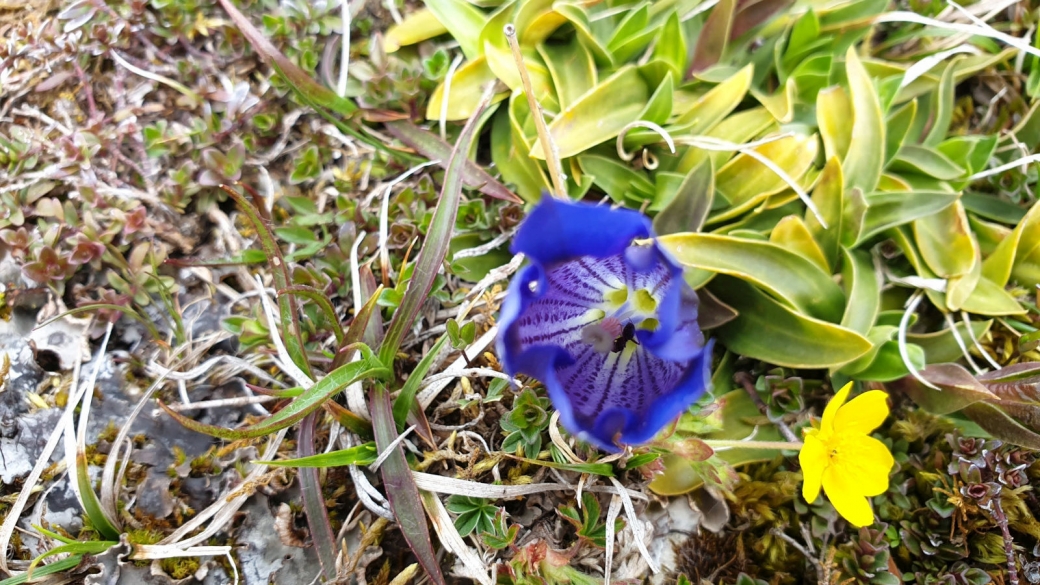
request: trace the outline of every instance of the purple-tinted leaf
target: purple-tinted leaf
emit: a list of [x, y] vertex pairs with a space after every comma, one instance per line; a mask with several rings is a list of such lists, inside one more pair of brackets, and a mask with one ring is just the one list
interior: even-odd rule
[[207, 169], [201, 172], [198, 178], [198, 182], [201, 186], [210, 187], [216, 187], [224, 182], [222, 177], [216, 172]]
[[[442, 167], [446, 168], [452, 152], [452, 147], [434, 134], [417, 126], [406, 120], [389, 122], [384, 125], [388, 132], [430, 160], [439, 160]], [[463, 164], [463, 179], [466, 186], [479, 189], [482, 193], [495, 198], [519, 203], [523, 201], [501, 183], [489, 174], [476, 163], [467, 159]]]
[[705, 24], [696, 46], [691, 64], [686, 76], [688, 78], [718, 63], [728, 44], [733, 26], [737, 0], [720, 0], [713, 9]]
[[332, 366], [334, 370], [345, 363], [352, 357], [353, 351], [350, 347], [361, 342], [368, 328], [369, 322], [373, 315], [378, 316], [378, 312], [374, 312], [379, 296], [383, 289], [380, 285], [369, 295], [369, 299], [357, 312], [354, 319], [348, 328], [339, 344]]
[[203, 150], [202, 155], [202, 162], [205, 167], [212, 170], [218, 170], [223, 168], [227, 160], [224, 154], [213, 148], [208, 148]]
[[1006, 413], [992, 404], [982, 403], [975, 403], [964, 409], [964, 413], [986, 431], [995, 437], [1003, 441], [1031, 449], [1040, 449], [1040, 435], [1028, 429]]
[[[371, 347], [378, 347], [382, 340], [385, 334], [385, 330], [381, 312], [376, 311], [369, 320], [363, 334], [362, 341]], [[374, 275], [370, 266], [366, 264], [359, 270], [360, 284], [363, 298], [379, 297], [382, 292], [382, 288], [378, 286]]]
[[1003, 384], [1022, 383], [1033, 384], [1040, 383], [1040, 362], [1024, 362], [1016, 364], [1010, 365], [994, 371], [985, 373], [978, 377], [979, 380], [988, 386]]
[[[444, 585], [445, 581], [432, 545], [424, 511], [417, 487], [400, 444], [392, 450], [380, 469], [388, 502], [406, 541], [432, 582], [437, 585]], [[391, 445], [398, 435], [389, 394], [382, 385], [375, 384], [370, 397], [371, 414], [377, 447], [381, 453]]]
[[737, 13], [734, 19], [730, 35], [731, 41], [736, 39], [775, 16], [792, 4], [794, 0], [742, 0], [738, 2]]
[[219, 0], [222, 6], [260, 57], [274, 68], [309, 104], [332, 111], [347, 117], [359, 108], [353, 101], [341, 97], [330, 89], [318, 83], [305, 71], [294, 64], [272, 44], [267, 39], [229, 0]]
[[738, 312], [734, 309], [720, 300], [709, 291], [702, 288], [698, 293], [700, 304], [698, 311], [698, 326], [703, 330], [707, 330], [719, 327], [733, 320], [738, 316]]
[[[333, 580], [336, 575], [336, 554], [335, 537], [332, 531], [321, 487], [317, 468], [298, 468], [298, 474], [303, 501], [311, 537], [317, 551], [322, 572], [327, 580]], [[302, 458], [315, 455], [314, 442], [314, 430], [317, 413], [313, 412], [304, 418], [300, 426], [298, 435], [297, 457]]]
[[910, 375], [891, 383], [892, 387], [905, 393], [924, 409], [935, 414], [943, 415], [953, 413], [980, 402], [998, 398], [964, 368], [956, 363], [930, 365], [919, 372], [922, 377], [942, 390], [938, 391], [929, 388]]
[[1040, 432], [1040, 404], [1018, 402], [1002, 401], [998, 403], [989, 403], [991, 404], [1031, 430]]
[[285, 293], [299, 295], [311, 300], [320, 308], [325, 315], [327, 320], [332, 324], [334, 333], [337, 340], [337, 343], [340, 347], [361, 341], [359, 338], [347, 343], [343, 343], [345, 334], [333, 307], [327, 296], [320, 291], [310, 286], [300, 285], [296, 285], [279, 292], [279, 294]]
[[447, 254], [457, 215], [463, 182], [463, 171], [478, 122], [489, 102], [483, 99], [481, 104], [462, 130], [455, 147], [448, 159], [440, 198], [434, 211], [424, 244], [419, 254], [410, 280], [401, 303], [395, 311], [379, 352], [380, 358], [388, 367], [392, 365], [405, 333], [413, 324], [432, 287], [435, 278]]

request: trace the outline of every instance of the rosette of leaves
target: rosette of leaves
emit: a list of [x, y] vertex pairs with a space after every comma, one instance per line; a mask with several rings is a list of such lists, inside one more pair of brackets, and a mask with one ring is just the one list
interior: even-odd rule
[[528, 388], [515, 397], [511, 411], [500, 420], [501, 427], [507, 434], [500, 450], [509, 453], [514, 453], [522, 449], [525, 456], [536, 457], [541, 450], [542, 444], [542, 434], [548, 428], [549, 420], [548, 410], [552, 407], [549, 399], [545, 397], [539, 397], [532, 389]]
[[[582, 495], [582, 505], [579, 509], [572, 506], [560, 506], [557, 510], [561, 517], [574, 527], [580, 544], [588, 544], [601, 549], [606, 548], [606, 523], [600, 520], [601, 509], [597, 496], [585, 491]], [[614, 526], [614, 534], [619, 533], [624, 526], [624, 521], [616, 518]]]
[[[578, 3], [513, 0], [487, 10], [463, 0], [429, 0], [387, 34], [386, 47], [395, 50], [449, 33], [458, 42], [464, 60], [436, 90], [425, 109], [428, 120], [464, 120], [472, 113], [487, 82], [500, 81], [497, 109], [487, 120], [495, 169], [530, 203], [551, 187], [550, 171], [503, 27], [512, 24], [530, 76], [532, 92], [547, 118], [571, 197], [600, 196], [651, 213], [661, 242], [687, 269], [687, 279], [702, 295], [730, 308], [730, 318], [714, 324], [716, 337], [733, 353], [792, 368], [823, 368], [855, 380], [889, 382], [932, 363], [948, 362], [954, 337], [942, 319], [901, 322], [901, 307], [911, 291], [884, 283], [926, 288], [927, 301], [940, 313], [959, 313], [1017, 322], [1025, 312], [1020, 285], [1040, 283], [1039, 213], [1027, 197], [1011, 200], [975, 174], [1012, 159], [1008, 140], [968, 127], [955, 102], [959, 84], [979, 72], [1004, 73], [1013, 50], [974, 40], [972, 56], [938, 56], [926, 72], [910, 65], [938, 51], [926, 42], [907, 46], [898, 39], [941, 39], [943, 31], [872, 22], [888, 5], [882, 0], [753, 4], [724, 0], [700, 12], [692, 2]], [[1040, 144], [1040, 134], [1028, 130], [1040, 118], [1034, 109], [1020, 112], [1027, 148]], [[983, 335], [993, 323], [976, 319], [956, 332]], [[891, 36], [889, 42], [866, 43], [871, 29]]]
[[855, 579], [857, 583], [868, 583], [872, 585], [899, 585], [901, 581], [898, 576], [892, 573], [889, 566], [891, 556], [888, 542], [885, 537], [886, 525], [880, 524], [874, 527], [862, 527], [852, 541], [840, 547], [834, 559], [840, 563], [843, 573]]

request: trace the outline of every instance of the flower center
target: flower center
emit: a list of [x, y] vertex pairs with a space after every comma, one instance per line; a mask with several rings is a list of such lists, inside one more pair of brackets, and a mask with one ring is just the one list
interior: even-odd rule
[[603, 300], [596, 307], [589, 310], [587, 315], [592, 321], [582, 329], [582, 340], [593, 347], [598, 353], [620, 353], [631, 347], [639, 345], [636, 335], [637, 330], [654, 331], [659, 324], [657, 317], [657, 302], [647, 288], [641, 288], [631, 291], [628, 286], [623, 285], [617, 288], [612, 288], [603, 293]]

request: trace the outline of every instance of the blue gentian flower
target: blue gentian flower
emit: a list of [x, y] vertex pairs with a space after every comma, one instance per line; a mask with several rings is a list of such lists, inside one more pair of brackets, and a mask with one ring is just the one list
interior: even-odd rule
[[697, 324], [698, 298], [682, 277], [682, 269], [653, 240], [649, 219], [636, 211], [544, 198], [525, 219], [512, 244], [513, 253], [524, 253], [531, 263], [512, 279], [499, 319], [498, 355], [509, 374], [524, 373], [543, 382], [565, 428], [579, 438], [610, 452], [617, 452], [619, 444], [645, 444], [687, 408], [709, 387], [711, 350]]

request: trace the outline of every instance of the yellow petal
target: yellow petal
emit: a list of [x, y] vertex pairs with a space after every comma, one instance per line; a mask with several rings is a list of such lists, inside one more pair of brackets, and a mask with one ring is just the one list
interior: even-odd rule
[[849, 382], [838, 392], [835, 395], [826, 406], [821, 423], [821, 430], [826, 433], [831, 432], [834, 428], [834, 421], [839, 410], [845, 402], [852, 387], [853, 382]]
[[803, 475], [803, 496], [808, 504], [816, 500], [819, 494], [824, 470], [828, 462], [824, 444], [813, 433], [805, 437], [803, 446], [799, 453], [799, 461]]
[[857, 527], [863, 527], [873, 524], [874, 520], [873, 512], [870, 503], [866, 497], [858, 492], [855, 485], [850, 482], [848, 478], [843, 476], [839, 469], [833, 466], [824, 470], [823, 483], [823, 488], [828, 498], [841, 516]]
[[856, 493], [867, 496], [874, 496], [885, 492], [889, 485], [889, 476], [894, 463], [894, 458], [884, 443], [872, 437], [863, 435], [843, 438], [840, 444], [837, 464], [833, 465], [836, 470], [853, 488]]
[[853, 432], [868, 434], [882, 424], [889, 413], [886, 393], [880, 390], [872, 390], [857, 396], [837, 410], [834, 420], [835, 431], [840, 433]]

